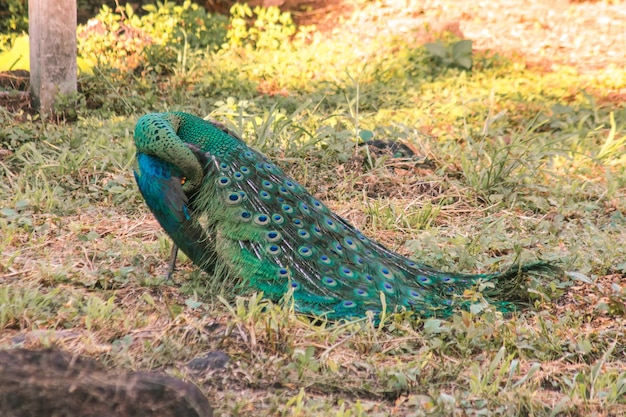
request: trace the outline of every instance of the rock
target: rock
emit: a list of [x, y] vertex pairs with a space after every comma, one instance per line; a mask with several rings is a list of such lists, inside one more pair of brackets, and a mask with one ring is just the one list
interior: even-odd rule
[[34, 351], [22, 349], [0, 351], [0, 415], [7, 417], [59, 417], [64, 416], [101, 417], [128, 417], [132, 416], [155, 417], [212, 417], [213, 413], [208, 400], [195, 385], [161, 373], [151, 372], [127, 372], [108, 371], [93, 360], [51, 349]]
[[230, 359], [229, 355], [222, 351], [210, 351], [205, 356], [192, 359], [187, 365], [188, 368], [193, 371], [199, 373], [204, 372], [210, 370], [220, 370], [224, 368]]

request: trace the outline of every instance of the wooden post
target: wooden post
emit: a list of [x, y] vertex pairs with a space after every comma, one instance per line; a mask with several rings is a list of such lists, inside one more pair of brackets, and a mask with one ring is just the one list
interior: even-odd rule
[[76, 34], [77, 24], [77, 7], [76, 0], [29, 0], [30, 77], [30, 84], [33, 106], [40, 109], [41, 115], [49, 115], [53, 107], [56, 95], [76, 92], [77, 88]]

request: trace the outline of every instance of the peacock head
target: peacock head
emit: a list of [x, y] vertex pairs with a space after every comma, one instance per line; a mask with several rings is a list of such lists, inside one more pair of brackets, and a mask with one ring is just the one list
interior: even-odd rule
[[141, 117], [136, 125], [134, 134], [136, 147], [141, 152], [158, 158], [179, 168], [183, 175], [182, 188], [186, 194], [193, 192], [201, 185], [204, 175], [204, 170], [197, 151], [182, 140], [177, 133], [181, 125], [181, 120], [174, 115], [166, 113], [153, 113]]

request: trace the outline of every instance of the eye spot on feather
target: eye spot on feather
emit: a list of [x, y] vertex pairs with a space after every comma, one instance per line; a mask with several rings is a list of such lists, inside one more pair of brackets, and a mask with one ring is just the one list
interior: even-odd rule
[[412, 268], [416, 267], [418, 265], [415, 262], [411, 261], [406, 261], [406, 265]]
[[235, 205], [240, 204], [243, 200], [243, 198], [240, 193], [236, 192], [231, 192], [233, 193], [229, 193], [226, 199], [226, 202], [230, 205]]
[[284, 217], [278, 214], [273, 214], [272, 216], [272, 220], [275, 224], [280, 225], [284, 223]]
[[446, 276], [442, 278], [442, 282], [447, 283], [453, 282], [453, 279], [450, 277]]
[[344, 277], [347, 278], [354, 278], [356, 273], [346, 266], [341, 266], [339, 269], [339, 274]]
[[279, 246], [274, 244], [270, 245], [269, 244], [266, 248], [266, 252], [268, 255], [275, 256], [279, 255], [281, 252], [281, 250]]
[[296, 190], [296, 186], [295, 185], [292, 181], [288, 180], [285, 180], [283, 184], [289, 189], [293, 191]]
[[254, 216], [254, 223], [261, 226], [266, 226], [270, 221], [270, 217], [264, 214], [258, 214]]
[[273, 183], [267, 180], [263, 180], [261, 183], [262, 186], [267, 189], [273, 189], [274, 185]]
[[242, 166], [240, 169], [241, 173], [247, 176], [251, 174], [251, 170], [247, 167], [246, 166]]
[[288, 189], [283, 186], [280, 186], [278, 189], [280, 193], [285, 194], [287, 194], [289, 192]]
[[289, 285], [289, 287], [296, 291], [300, 289], [300, 285], [299, 283], [295, 281], [291, 281]]
[[225, 170], [229, 168], [229, 165], [223, 162], [221, 163], [220, 164], [220, 169]]
[[242, 153], [243, 157], [247, 159], [254, 159], [254, 153], [252, 151], [248, 150]]
[[333, 264], [333, 262], [331, 258], [326, 255], [321, 255], [319, 259], [322, 264], [329, 266]]
[[342, 308], [349, 309], [356, 308], [357, 304], [354, 302], [349, 300], [345, 300], [341, 302], [340, 305]]
[[342, 245], [337, 242], [334, 242], [332, 246], [332, 251], [339, 255], [343, 254], [343, 249]]
[[365, 276], [366, 280], [367, 280], [371, 282], [373, 279], [373, 278], [370, 274], [366, 274]]
[[359, 289], [355, 289], [354, 292], [357, 296], [363, 297], [367, 297], [368, 296], [368, 292], [366, 290], [358, 288]]
[[273, 198], [272, 197], [271, 194], [264, 190], [263, 190], [259, 192], [259, 196], [262, 200], [269, 201]]
[[246, 222], [250, 221], [252, 217], [252, 216], [251, 212], [247, 211], [242, 211], [239, 216], [240, 220]]
[[432, 283], [432, 279], [428, 277], [421, 275], [417, 277], [417, 279], [419, 283], [424, 284], [430, 284]]
[[278, 277], [281, 279], [286, 279], [291, 277], [291, 273], [288, 269], [284, 268], [280, 268], [277, 272]]
[[326, 276], [322, 278], [322, 281], [326, 286], [331, 287], [337, 287], [338, 284], [337, 281], [330, 277]]
[[345, 238], [344, 236], [343, 243], [344, 243], [346, 247], [352, 250], [357, 250], [358, 248], [356, 244], [350, 237], [346, 236]]
[[237, 181], [241, 181], [245, 178], [243, 174], [241, 172], [237, 171], [236, 170], [233, 174], [233, 178]]
[[314, 225], [312, 228], [312, 231], [314, 235], [321, 238], [322, 237], [323, 237], [322, 231], [320, 227], [318, 225]]
[[307, 246], [302, 246], [298, 248], [298, 254], [303, 257], [306, 258], [308, 258], [313, 255], [313, 253], [312, 249]]
[[414, 290], [410, 290], [409, 293], [410, 297], [414, 298], [415, 299], [419, 300], [423, 299], [423, 295], [418, 292]]
[[309, 239], [310, 237], [310, 233], [303, 229], [299, 229], [297, 233], [300, 238], [305, 239]]
[[359, 265], [364, 265], [364, 260], [359, 255], [355, 255], [354, 260], [355, 263]]
[[266, 240], [269, 242], [276, 242], [280, 240], [281, 240], [281, 234], [277, 231], [268, 231], [266, 235]]
[[307, 204], [303, 202], [300, 202], [299, 204], [299, 208], [301, 211], [302, 212], [306, 214], [310, 214], [310, 210]]
[[312, 204], [316, 209], [321, 210], [325, 209], [325, 206], [319, 201], [314, 199], [310, 202], [312, 202]]
[[393, 274], [387, 267], [383, 266], [379, 266], [378, 270], [382, 278], [391, 280], [394, 279], [394, 275]]
[[223, 187], [224, 187], [228, 186], [231, 182], [229, 178], [225, 176], [221, 176], [223, 177], [219, 177], [217, 181], [218, 186]]
[[288, 214], [292, 214], [294, 211], [293, 207], [287, 204], [283, 204], [281, 207], [284, 213]]
[[382, 286], [384, 291], [388, 293], [393, 293], [394, 287], [393, 289], [393, 285], [387, 282], [384, 282]]
[[326, 218], [323, 223], [323, 224], [328, 230], [333, 231], [337, 231], [338, 229], [337, 225], [332, 219], [328, 218]]

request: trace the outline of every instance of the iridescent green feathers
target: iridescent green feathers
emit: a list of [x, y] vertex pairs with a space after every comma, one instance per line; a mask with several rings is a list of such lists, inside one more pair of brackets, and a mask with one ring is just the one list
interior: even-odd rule
[[[493, 281], [497, 284], [483, 293], [503, 310], [509, 310], [520, 293], [520, 273], [529, 272], [555, 273], [556, 269], [543, 263], [521, 266], [500, 274], [476, 275], [444, 273], [395, 253], [365, 236], [346, 221], [331, 211], [264, 156], [218, 125], [185, 113], [146, 114], [137, 124], [135, 138], [139, 159], [146, 155], [163, 161], [167, 167], [185, 177], [187, 182], [172, 182], [167, 186], [179, 189], [163, 191], [180, 197], [181, 193], [189, 199], [187, 227], [197, 233], [187, 236], [166, 231], [197, 265], [209, 271], [217, 264], [223, 272], [217, 279], [238, 281], [239, 287], [261, 291], [271, 300], [278, 300], [288, 292], [292, 292], [296, 308], [299, 312], [325, 315], [331, 319], [364, 316], [367, 311], [381, 312], [383, 297], [390, 311], [401, 306], [422, 316], [449, 315], [455, 307], [464, 304], [460, 296], [480, 280]], [[146, 201], [162, 225], [173, 222], [163, 210], [155, 209], [154, 195], [146, 197], [146, 185], [138, 174], [138, 182]], [[203, 237], [199, 240], [197, 230], [202, 230]], [[210, 253], [199, 257], [201, 251]]]
[[134, 170], [135, 178], [144, 199], [161, 225], [176, 244], [188, 257], [203, 265], [205, 270], [210, 271], [214, 264], [214, 243], [210, 236], [211, 231], [202, 227], [192, 215], [193, 197], [191, 201], [184, 192], [181, 185], [184, 177], [177, 167], [153, 156], [137, 152]]

